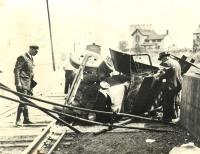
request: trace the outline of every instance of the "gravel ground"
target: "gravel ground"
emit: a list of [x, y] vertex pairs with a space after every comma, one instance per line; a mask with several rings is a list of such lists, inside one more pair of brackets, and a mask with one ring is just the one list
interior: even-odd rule
[[176, 146], [180, 146], [187, 143], [192, 142], [198, 147], [200, 147], [200, 140], [191, 135], [188, 131], [177, 125], [175, 126], [170, 126], [173, 131], [174, 132], [162, 132], [142, 131], [122, 132], [109, 132], [102, 134], [94, 136], [92, 133], [88, 133], [80, 135], [75, 136], [75, 139], [70, 146], [65, 149], [60, 149], [60, 153], [77, 154], [133, 154], [168, 154], [170, 150]]

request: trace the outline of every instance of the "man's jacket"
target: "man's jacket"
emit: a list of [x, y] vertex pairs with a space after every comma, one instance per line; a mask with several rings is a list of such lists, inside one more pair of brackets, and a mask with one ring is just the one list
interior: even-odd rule
[[161, 63], [162, 66], [171, 68], [172, 69], [168, 71], [172, 72], [168, 74], [169, 76], [167, 80], [167, 82], [172, 84], [175, 88], [181, 89], [182, 85], [181, 87], [182, 83], [181, 68], [179, 63], [175, 60], [170, 58], [171, 59], [166, 60], [165, 62]]
[[33, 71], [34, 64], [33, 62], [33, 58], [27, 53], [25, 53], [25, 54], [18, 57], [16, 62], [14, 70], [15, 80], [15, 85], [17, 86], [19, 83], [20, 82], [22, 86], [22, 88], [27, 90], [31, 90], [31, 82], [33, 79], [34, 74]]

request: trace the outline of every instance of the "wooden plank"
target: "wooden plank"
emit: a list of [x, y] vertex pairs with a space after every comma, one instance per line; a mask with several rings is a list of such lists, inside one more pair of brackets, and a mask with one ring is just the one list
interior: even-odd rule
[[197, 137], [200, 137], [200, 98], [199, 92], [200, 86], [200, 76], [193, 75], [189, 74], [191, 75], [184, 76], [182, 94], [181, 111], [181, 115], [180, 119], [182, 126], [183, 126], [191, 132], [191, 134], [192, 134]]
[[0, 148], [5, 148], [18, 147], [26, 147], [31, 143], [28, 142], [26, 143], [18, 143], [6, 144], [2, 144], [1, 143]]

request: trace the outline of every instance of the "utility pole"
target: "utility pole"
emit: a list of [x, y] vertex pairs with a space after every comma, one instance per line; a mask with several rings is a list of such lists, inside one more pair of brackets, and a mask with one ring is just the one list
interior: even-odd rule
[[49, 11], [49, 7], [48, 0], [46, 0], [47, 9], [48, 17], [49, 30], [50, 34], [51, 48], [52, 57], [53, 71], [57, 70], [55, 68], [55, 61], [54, 56], [53, 43], [52, 37], [51, 26], [50, 15]]

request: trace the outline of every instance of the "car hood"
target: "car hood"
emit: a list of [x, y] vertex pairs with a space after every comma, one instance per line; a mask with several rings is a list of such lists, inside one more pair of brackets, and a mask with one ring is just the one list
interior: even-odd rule
[[[132, 56], [134, 56], [138, 54], [133, 54], [117, 51], [109, 48], [111, 56], [115, 70], [122, 73], [127, 74], [125, 75], [130, 75], [130, 72], [135, 73], [153, 72], [156, 72], [159, 68], [154, 66], [142, 63], [135, 62], [133, 57], [132, 59]], [[138, 55], [140, 55], [139, 53]]]

